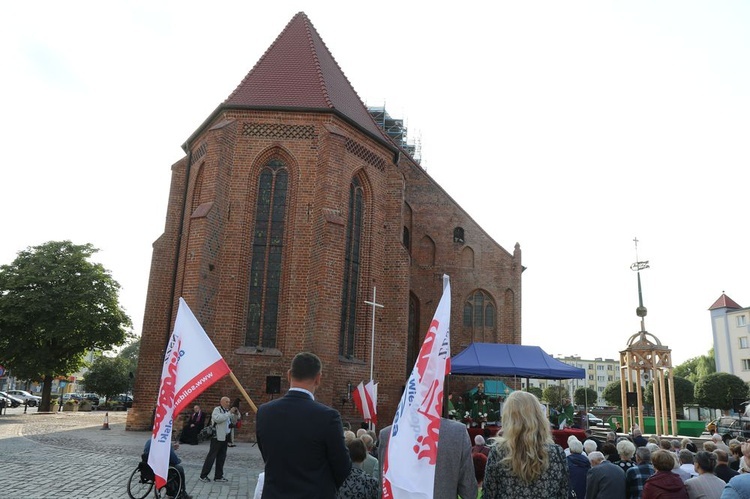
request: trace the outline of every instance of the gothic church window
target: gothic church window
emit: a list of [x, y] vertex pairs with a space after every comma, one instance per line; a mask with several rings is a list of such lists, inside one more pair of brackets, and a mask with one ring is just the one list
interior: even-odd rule
[[494, 340], [494, 331], [496, 320], [496, 308], [490, 295], [484, 291], [476, 290], [466, 299], [463, 309], [463, 327], [471, 333], [472, 340], [480, 342], [490, 340]]
[[341, 323], [339, 347], [339, 355], [354, 358], [355, 348], [356, 315], [357, 303], [357, 295], [361, 266], [361, 259], [360, 250], [362, 239], [364, 200], [362, 184], [358, 178], [354, 177], [350, 185], [349, 207], [346, 231], [346, 239], [344, 269], [344, 276], [341, 313]]
[[460, 227], [455, 227], [453, 233], [453, 241], [457, 243], [463, 243], [465, 242], [464, 233], [464, 229]]
[[282, 260], [285, 217], [288, 189], [288, 171], [284, 163], [275, 158], [267, 163], [260, 172], [253, 237], [249, 289], [247, 325], [245, 345], [267, 348], [276, 348], [279, 300], [281, 282]]

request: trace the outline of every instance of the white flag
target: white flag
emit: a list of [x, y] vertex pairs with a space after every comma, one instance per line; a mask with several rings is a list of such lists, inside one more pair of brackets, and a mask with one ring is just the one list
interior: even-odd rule
[[420, 498], [432, 498], [439, 439], [445, 376], [450, 370], [450, 286], [448, 277], [444, 275], [444, 287], [442, 296], [397, 409], [384, 459], [383, 499]]
[[159, 394], [152, 433], [148, 463], [155, 475], [157, 489], [165, 485], [168, 470], [174, 412], [178, 413], [196, 397], [230, 371], [228, 366], [211, 341], [183, 299], [179, 297], [179, 306], [173, 332], [168, 343], [164, 358]]

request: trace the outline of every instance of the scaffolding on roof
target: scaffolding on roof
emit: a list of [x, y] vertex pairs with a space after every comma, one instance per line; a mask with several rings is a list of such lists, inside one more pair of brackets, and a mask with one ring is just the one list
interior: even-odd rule
[[402, 148], [419, 164], [420, 160], [419, 156], [421, 152], [416, 144], [409, 144], [407, 140], [407, 129], [404, 125], [404, 120], [400, 119], [392, 118], [388, 113], [384, 106], [376, 107], [377, 106], [368, 107], [368, 111], [376, 123], [398, 146]]

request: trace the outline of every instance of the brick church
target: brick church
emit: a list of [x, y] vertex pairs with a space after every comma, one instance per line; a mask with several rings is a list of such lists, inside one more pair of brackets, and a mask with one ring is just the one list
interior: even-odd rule
[[[350, 388], [370, 378], [372, 309], [366, 304], [376, 287], [379, 307], [375, 315], [374, 378], [378, 383], [380, 427], [390, 423], [406, 380], [442, 292], [442, 273], [450, 275], [452, 288], [451, 346], [454, 356], [472, 342], [521, 343], [521, 252], [518, 243], [511, 253], [494, 241], [425, 171], [413, 157], [413, 149], [378, 124], [359, 97], [306, 15], [298, 12], [230, 96], [192, 133], [183, 146], [186, 156], [174, 164], [164, 233], [155, 241], [132, 410], [127, 421], [128, 429], [148, 429], [158, 391], [163, 353], [172, 328], [179, 296], [184, 298], [257, 406], [287, 390], [286, 372], [295, 353], [314, 351], [323, 361], [323, 382], [315, 398], [341, 411], [343, 418], [354, 425], [361, 421], [348, 395]], [[224, 394], [233, 399], [241, 394], [227, 377], [199, 397], [197, 402], [210, 411]], [[255, 438], [252, 416], [242, 430], [241, 438]]]

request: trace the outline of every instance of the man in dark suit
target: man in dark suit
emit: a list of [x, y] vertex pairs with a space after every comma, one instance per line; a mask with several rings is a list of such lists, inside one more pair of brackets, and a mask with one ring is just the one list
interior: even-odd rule
[[739, 474], [737, 471], [731, 469], [728, 464], [728, 454], [724, 451], [719, 449], [715, 449], [714, 453], [717, 457], [717, 464], [714, 470], [715, 475], [723, 480], [728, 483], [733, 477]]
[[296, 355], [287, 374], [290, 385], [288, 393], [283, 397], [265, 404], [259, 408], [256, 418], [256, 436], [258, 445], [265, 463], [265, 474], [262, 499], [288, 498], [335, 498], [337, 490], [349, 474], [352, 464], [344, 439], [342, 423], [339, 412], [314, 400], [315, 389], [320, 385], [322, 365], [320, 359], [312, 353], [304, 352]]
[[[464, 424], [449, 419], [441, 418], [440, 423], [437, 458], [435, 471], [433, 499], [454, 499], [459, 495], [463, 498], [477, 498], [478, 487], [471, 450], [471, 440]], [[391, 425], [381, 430], [379, 437], [378, 458], [380, 465], [380, 477], [383, 478], [383, 464], [391, 432]]]
[[592, 467], [587, 473], [586, 490], [586, 499], [626, 499], [626, 486], [625, 473], [621, 467], [612, 463], [604, 457], [602, 453], [598, 451], [594, 451], [589, 456]]

